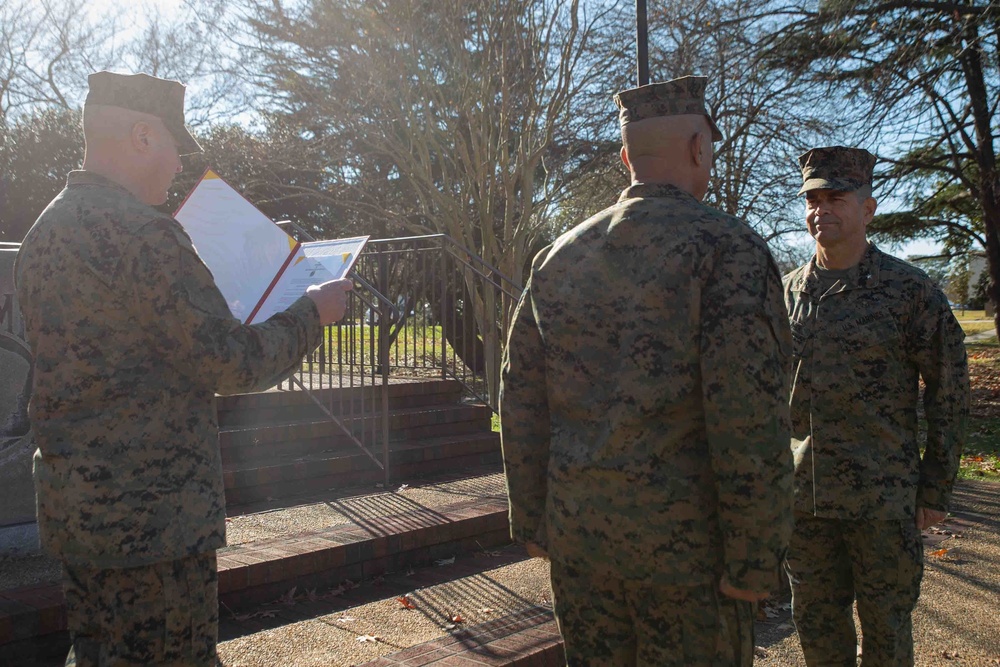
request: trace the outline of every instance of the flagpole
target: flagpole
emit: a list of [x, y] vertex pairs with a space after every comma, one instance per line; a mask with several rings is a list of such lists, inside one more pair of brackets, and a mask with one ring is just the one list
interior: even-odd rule
[[649, 83], [648, 44], [648, 32], [646, 0], [636, 0], [636, 21], [637, 55], [637, 82], [640, 87]]

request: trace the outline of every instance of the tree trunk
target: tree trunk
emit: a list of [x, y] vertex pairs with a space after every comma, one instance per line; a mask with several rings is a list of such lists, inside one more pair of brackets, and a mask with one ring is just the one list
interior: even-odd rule
[[[985, 230], [988, 268], [991, 282], [988, 292], [996, 307], [1000, 304], [1000, 185], [993, 143], [990, 102], [982, 67], [982, 42], [979, 38], [979, 29], [974, 21], [966, 20], [964, 32], [966, 47], [960, 59], [965, 77], [974, 124], [976, 144], [974, 154], [979, 171], [980, 206], [982, 211]], [[994, 327], [1000, 338], [1000, 310], [994, 314]]]

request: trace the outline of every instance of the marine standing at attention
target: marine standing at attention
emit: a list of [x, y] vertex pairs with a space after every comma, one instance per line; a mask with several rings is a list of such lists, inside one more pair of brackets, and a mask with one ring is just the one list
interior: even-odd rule
[[791, 525], [792, 462], [788, 445], [788, 374], [791, 344], [779, 273], [763, 240], [743, 221], [701, 204], [708, 189], [715, 142], [722, 136], [704, 106], [704, 77], [686, 77], [618, 93], [624, 159], [633, 181], [615, 205], [576, 226], [534, 257], [529, 280], [516, 310], [502, 366], [501, 429], [513, 539], [527, 545], [530, 555], [549, 555], [555, 610], [569, 665], [651, 665], [670, 666], [747, 665], [753, 663], [753, 603], [775, 588]]
[[[793, 593], [793, 618], [809, 667], [855, 667], [858, 654], [853, 612], [855, 599], [862, 628], [862, 664], [868, 667], [898, 667], [914, 665], [911, 614], [919, 596], [923, 552], [920, 531], [945, 519], [963, 445], [969, 404], [969, 382], [963, 331], [952, 313], [946, 297], [924, 272], [881, 251], [867, 240], [866, 231], [878, 204], [871, 194], [875, 156], [861, 148], [829, 147], [812, 149], [800, 158], [808, 230], [816, 242], [816, 254], [808, 263], [784, 277], [785, 295], [794, 341], [794, 372], [791, 398], [792, 438], [795, 466], [795, 527], [785, 562]], [[928, 427], [923, 456], [918, 438], [919, 379], [924, 381], [923, 403]]]

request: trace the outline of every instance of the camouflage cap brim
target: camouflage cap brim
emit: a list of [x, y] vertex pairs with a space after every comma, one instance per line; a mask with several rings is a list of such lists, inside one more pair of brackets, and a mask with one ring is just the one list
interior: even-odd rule
[[718, 142], [723, 140], [723, 135], [713, 119], [710, 115], [706, 113], [705, 116], [711, 129], [713, 142]]
[[195, 154], [203, 152], [203, 149], [188, 129], [182, 124], [173, 123], [164, 121], [165, 125], [177, 144], [178, 152], [180, 156]]
[[827, 189], [841, 191], [855, 191], [862, 187], [865, 183], [850, 179], [841, 179], [813, 178], [804, 182], [797, 195], [802, 195], [809, 191], [819, 189]]

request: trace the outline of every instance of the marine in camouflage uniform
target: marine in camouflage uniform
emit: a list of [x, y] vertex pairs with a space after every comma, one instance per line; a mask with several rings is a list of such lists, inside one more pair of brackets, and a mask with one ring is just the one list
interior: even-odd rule
[[[616, 204], [574, 228], [534, 258], [528, 283], [516, 310], [503, 361], [500, 400], [502, 445], [509, 493], [511, 533], [515, 541], [542, 547], [551, 558], [555, 610], [570, 665], [740, 665], [753, 661], [753, 617], [751, 603], [722, 596], [720, 580], [744, 590], [765, 591], [775, 585], [791, 526], [791, 458], [788, 446], [787, 382], [791, 343], [777, 269], [762, 239], [744, 222], [701, 204], [697, 195], [665, 182], [639, 182], [633, 169], [633, 182]], [[664, 117], [692, 115], [716, 141], [720, 134], [703, 109], [704, 77], [688, 77], [623, 92], [616, 96], [623, 127]], [[711, 142], [702, 167], [706, 189], [711, 161]], [[680, 154], [664, 156], [675, 165], [688, 158]]]
[[[922, 573], [922, 549], [918, 519], [931, 510], [946, 512], [959, 462], [968, 411], [969, 389], [963, 334], [943, 294], [923, 272], [866, 242], [865, 227], [876, 209], [870, 191], [875, 157], [861, 149], [833, 147], [812, 150], [800, 158], [807, 202], [807, 223], [817, 242], [817, 256], [783, 279], [794, 342], [794, 378], [791, 399], [796, 521], [786, 564], [793, 591], [793, 616], [809, 666], [855, 666], [857, 649], [852, 605], [856, 598], [863, 632], [862, 663], [867, 666], [913, 665], [911, 613], [917, 601]], [[929, 432], [922, 459], [918, 439], [918, 379], [926, 384], [923, 397]], [[845, 250], [854, 252], [854, 261], [828, 261], [824, 257], [843, 259]]]
[[[298, 366], [304, 355], [319, 345], [322, 330], [316, 305], [307, 296], [261, 325], [245, 326], [235, 319], [180, 224], [143, 202], [122, 185], [90, 171], [71, 171], [66, 187], [47, 207], [24, 239], [15, 266], [17, 293], [35, 363], [34, 389], [29, 409], [38, 448], [34, 460], [38, 522], [43, 546], [63, 562], [69, 630], [74, 640], [67, 665], [215, 665], [218, 612], [215, 550], [225, 544], [225, 506], [214, 394], [258, 390], [271, 386]], [[124, 76], [104, 72], [92, 75], [87, 105], [109, 105], [162, 117], [182, 152], [200, 149], [183, 127], [183, 85], [143, 75]]]

